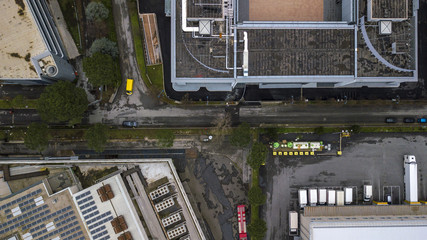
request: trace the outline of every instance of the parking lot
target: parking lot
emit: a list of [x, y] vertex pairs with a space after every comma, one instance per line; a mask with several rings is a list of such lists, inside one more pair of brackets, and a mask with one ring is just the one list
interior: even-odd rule
[[[391, 196], [392, 204], [402, 204], [404, 196], [403, 174], [404, 176], [403, 155], [411, 154], [416, 156], [418, 165], [418, 178], [419, 200], [427, 200], [426, 182], [423, 177], [427, 172], [426, 154], [427, 150], [427, 134], [409, 134], [355, 134], [343, 141], [343, 156], [274, 156], [270, 155], [265, 167], [261, 172], [261, 182], [268, 196], [266, 205], [263, 209], [263, 216], [267, 223], [268, 231], [265, 239], [288, 239], [288, 210], [299, 210], [298, 199], [298, 189], [312, 187], [336, 188], [347, 187], [353, 187], [354, 191], [353, 204], [363, 204], [363, 184], [373, 184], [373, 201], [387, 201], [387, 195]], [[336, 135], [322, 135], [321, 139], [336, 139]], [[313, 135], [303, 135], [301, 141], [307, 138], [313, 138]]]

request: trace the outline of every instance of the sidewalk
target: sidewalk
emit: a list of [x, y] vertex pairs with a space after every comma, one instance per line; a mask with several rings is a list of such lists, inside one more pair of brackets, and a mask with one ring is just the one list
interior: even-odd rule
[[[67, 53], [69, 59], [73, 59], [79, 56], [80, 54], [72, 37], [70, 33], [67, 28], [67, 25], [65, 21], [61, 10], [59, 4], [57, 0], [51, 0], [46, 2], [48, 3], [54, 21], [56, 25]], [[70, 11], [74, 11], [71, 8]]]

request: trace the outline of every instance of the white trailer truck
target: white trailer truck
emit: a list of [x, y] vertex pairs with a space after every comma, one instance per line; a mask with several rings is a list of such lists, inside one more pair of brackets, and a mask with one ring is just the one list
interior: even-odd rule
[[365, 202], [369, 202], [371, 200], [372, 196], [372, 185], [364, 185], [364, 200]]
[[327, 198], [327, 190], [325, 189], [318, 189], [318, 200], [320, 205], [322, 205], [326, 204]]
[[353, 188], [344, 188], [345, 196], [345, 204], [351, 204], [353, 201]]
[[344, 191], [340, 190], [338, 191], [336, 191], [336, 196], [337, 206], [343, 206], [344, 204]]
[[307, 190], [305, 189], [299, 189], [298, 193], [299, 199], [300, 208], [304, 208], [307, 204]]
[[328, 190], [328, 205], [335, 205], [336, 203], [336, 191], [334, 190]]
[[417, 169], [417, 165], [416, 161], [415, 156], [411, 155], [404, 155], [404, 182], [405, 198], [405, 202], [409, 204], [419, 204], [418, 199], [418, 186]]
[[308, 196], [309, 194], [308, 198], [309, 196], [309, 202], [310, 206], [316, 206], [317, 202], [318, 202], [317, 189], [309, 189]]
[[289, 234], [290, 236], [294, 236], [298, 235], [298, 213], [295, 211], [290, 211], [289, 214]]

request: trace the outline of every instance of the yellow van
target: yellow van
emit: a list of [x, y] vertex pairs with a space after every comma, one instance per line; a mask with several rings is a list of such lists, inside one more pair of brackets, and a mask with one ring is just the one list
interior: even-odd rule
[[133, 93], [133, 79], [127, 79], [126, 88], [126, 94], [128, 95], [132, 95]]

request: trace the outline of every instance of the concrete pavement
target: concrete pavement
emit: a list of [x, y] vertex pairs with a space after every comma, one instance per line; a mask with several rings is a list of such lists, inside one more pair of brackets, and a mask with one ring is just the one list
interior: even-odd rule
[[[48, 0], [49, 7], [55, 23], [57, 27], [67, 53], [69, 59], [73, 59], [79, 56], [80, 54], [72, 37], [68, 29], [61, 10], [57, 0], [50, 0], [49, 2]], [[69, 9], [69, 11], [75, 11], [75, 9]]]
[[[120, 105], [129, 104], [139, 105], [143, 103], [147, 107], [153, 104], [148, 95], [148, 89], [143, 82], [135, 55], [135, 51], [134, 47], [128, 8], [126, 0], [113, 0], [113, 14], [115, 22], [119, 52], [121, 72], [122, 74], [122, 83], [114, 100], [115, 103], [119, 102]], [[134, 79], [134, 94], [131, 96], [127, 96], [124, 90], [127, 78]]]

